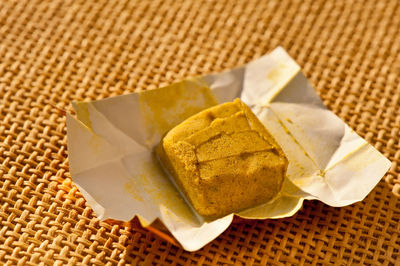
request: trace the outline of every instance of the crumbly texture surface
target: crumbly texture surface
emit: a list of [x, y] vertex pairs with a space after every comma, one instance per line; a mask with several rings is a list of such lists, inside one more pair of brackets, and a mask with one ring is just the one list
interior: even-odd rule
[[157, 149], [157, 153], [160, 160], [197, 212], [204, 217], [213, 219], [267, 202], [277, 195], [281, 189], [288, 162], [282, 150], [273, 138], [252, 112], [239, 98], [234, 101], [219, 105], [203, 111], [191, 117], [174, 128], [164, 137]]

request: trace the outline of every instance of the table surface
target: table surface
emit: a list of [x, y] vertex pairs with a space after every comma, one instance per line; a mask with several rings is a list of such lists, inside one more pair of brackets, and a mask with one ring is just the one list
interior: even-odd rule
[[[0, 0], [0, 259], [0, 263], [27, 265], [46, 264], [137, 264], [141, 263], [212, 264], [252, 263], [259, 264], [376, 264], [385, 265], [399, 263], [400, 230], [400, 2], [396, 0], [380, 1], [326, 1], [322, 0], [282, 1], [178, 1], [174, 0], [156, 1], [60, 1], [28, 0], [10, 1]], [[277, 220], [248, 221], [233, 224], [218, 238], [199, 251], [190, 253], [172, 245], [146, 230], [108, 224], [97, 219], [70, 178], [68, 159], [65, 118], [54, 106], [70, 111], [72, 100], [90, 100], [159, 87], [186, 77], [224, 70], [244, 64], [270, 51], [281, 45], [299, 64], [327, 106], [394, 163], [388, 173], [365, 200], [347, 207], [334, 208], [315, 201], [308, 201], [294, 217]]]

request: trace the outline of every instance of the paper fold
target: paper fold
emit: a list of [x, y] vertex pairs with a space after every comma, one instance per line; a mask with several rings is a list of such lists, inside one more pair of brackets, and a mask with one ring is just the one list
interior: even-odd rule
[[193, 251], [202, 247], [222, 233], [232, 223], [233, 215], [229, 215], [218, 220], [207, 223], [197, 217], [162, 170], [153, 154], [153, 149], [167, 131], [188, 117], [208, 107], [240, 97], [249, 106], [278, 142], [288, 157], [289, 165], [284, 187], [279, 197], [274, 201], [237, 214], [245, 218], [279, 218], [291, 216], [301, 207], [304, 199], [317, 199], [331, 206], [345, 206], [361, 200], [372, 190], [392, 164], [373, 147], [360, 137], [335, 115], [324, 106], [321, 100], [300, 70], [298, 66], [282, 48], [278, 47], [270, 53], [244, 66], [225, 72], [190, 79], [159, 89], [109, 98], [97, 101], [74, 103], [77, 119], [67, 113], [69, 165], [72, 177], [99, 219], [131, 220], [137, 214], [142, 225], [147, 226], [159, 218], [175, 238], [186, 250]]

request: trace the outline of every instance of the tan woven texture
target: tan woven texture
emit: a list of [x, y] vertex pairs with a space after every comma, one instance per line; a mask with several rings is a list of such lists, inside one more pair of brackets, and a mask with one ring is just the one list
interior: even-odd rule
[[[286, 1], [273, 0], [265, 1], [84, 1], [2, 0], [0, 4], [0, 250], [0, 264], [16, 265], [59, 264], [178, 264], [359, 264], [391, 265], [400, 263], [400, 200], [395, 196], [400, 194], [400, 1], [326, 1], [322, 0]], [[146, 230], [110, 225], [97, 219], [71, 180], [68, 167], [65, 117], [51, 105], [71, 111], [72, 100], [90, 100], [162, 86], [189, 76], [219, 71], [241, 65], [270, 51], [278, 45], [282, 45], [299, 64], [328, 107], [371, 143], [393, 162], [390, 171], [364, 201], [344, 208], [334, 208], [315, 201], [306, 202], [299, 213], [289, 219], [240, 222], [233, 224], [218, 238], [198, 252], [190, 253], [172, 245]]]

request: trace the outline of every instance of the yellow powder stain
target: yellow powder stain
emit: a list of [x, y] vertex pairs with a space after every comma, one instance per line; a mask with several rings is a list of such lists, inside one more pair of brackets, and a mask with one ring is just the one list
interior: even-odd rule
[[289, 67], [285, 64], [281, 62], [278, 62], [279, 68], [282, 69], [288, 68]]
[[343, 158], [341, 162], [343, 166], [353, 171], [353, 172], [357, 172], [360, 171], [368, 165], [375, 163], [379, 158], [378, 156], [370, 156], [368, 152], [362, 153], [358, 153], [360, 150], [369, 148], [368, 147], [368, 143], [365, 143], [362, 145], [357, 149], [351, 152], [344, 157]]
[[299, 169], [304, 171], [305, 170], [303, 166], [304, 165], [302, 165], [297, 161], [292, 162], [299, 168]]
[[326, 171], [327, 171], [335, 167], [339, 164], [355, 172], [361, 171], [364, 167], [377, 161], [378, 157], [373, 156], [369, 156], [368, 153], [361, 153], [357, 154], [360, 150], [368, 148], [367, 147], [368, 143], [363, 143], [361, 146], [345, 155], [343, 158], [325, 170]]
[[318, 165], [315, 162], [302, 146], [293, 135], [284, 124], [279, 118], [277, 120], [280, 125], [281, 125], [285, 132], [285, 133], [289, 135], [292, 139], [299, 147], [303, 152], [305, 156], [309, 158], [313, 163], [316, 167]]
[[78, 119], [83, 123], [90, 129], [92, 128], [91, 120], [90, 119], [89, 115], [88, 106], [86, 102], [77, 102], [76, 105], [76, 110]]
[[86, 102], [77, 102], [76, 105], [76, 111], [78, 119], [87, 127], [92, 134], [92, 136], [89, 142], [90, 147], [92, 148], [94, 152], [100, 152], [100, 149], [102, 141], [101, 137], [99, 136], [93, 131], [88, 108], [88, 103]]
[[293, 121], [289, 118], [285, 118], [286, 121], [292, 124], [293, 124]]
[[102, 141], [101, 137], [96, 134], [97, 133], [92, 132], [92, 136], [89, 142], [90, 147], [92, 148], [94, 152], [100, 152], [100, 149]]
[[[139, 101], [147, 132], [149, 132], [151, 137], [157, 134], [161, 136], [178, 124], [187, 118], [205, 109], [217, 104], [217, 102], [207, 85], [197, 80], [186, 80], [166, 87], [147, 91], [139, 92]], [[151, 142], [153, 140], [148, 138], [147, 142]]]
[[301, 179], [297, 179], [293, 181], [293, 184], [300, 188], [302, 188], [304, 185], [304, 180]]
[[279, 68], [275, 68], [273, 69], [267, 74], [267, 78], [271, 81], [275, 83], [275, 84], [278, 83], [281, 77], [282, 73], [280, 69]]
[[[165, 206], [174, 213], [180, 217], [188, 219], [192, 219], [193, 214], [187, 204], [184, 200], [179, 192], [170, 180], [154, 157], [154, 162], [148, 162], [143, 165], [145, 171], [141, 174], [142, 178], [146, 179], [148, 182], [150, 175], [153, 181], [151, 187], [144, 190], [151, 195], [154, 202], [156, 203], [160, 203]], [[153, 178], [157, 175], [157, 179]], [[154, 182], [155, 179], [158, 182]]]
[[287, 66], [284, 64], [279, 62], [278, 67], [272, 69], [267, 75], [267, 77], [268, 79], [276, 84], [280, 81], [281, 81], [283, 76], [288, 73], [284, 73], [287, 72]]
[[131, 178], [131, 180], [124, 185], [124, 189], [137, 200], [142, 202], [146, 200], [157, 206], [164, 206], [173, 213], [178, 216], [189, 220], [193, 220], [193, 214], [187, 204], [162, 169], [155, 157], [152, 162], [144, 162], [140, 168], [140, 171]]
[[137, 193], [137, 190], [135, 188], [135, 182], [133, 181], [131, 181], [127, 183], [124, 186], [124, 190], [130, 194], [137, 200], [141, 202], [143, 202], [143, 199], [139, 193]]

